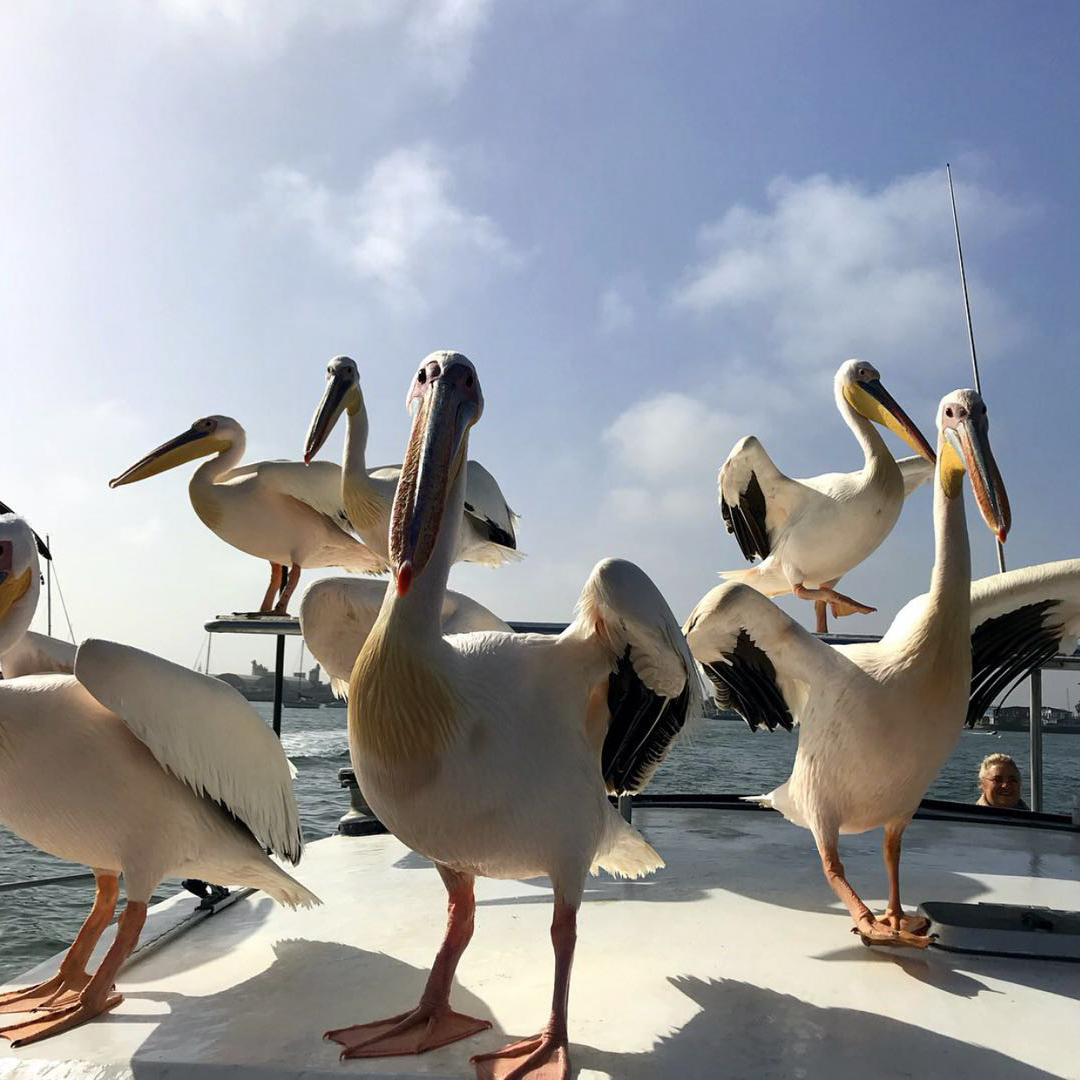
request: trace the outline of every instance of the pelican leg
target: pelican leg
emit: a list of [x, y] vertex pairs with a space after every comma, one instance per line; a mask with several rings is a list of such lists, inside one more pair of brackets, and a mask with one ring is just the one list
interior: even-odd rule
[[831, 888], [848, 910], [855, 925], [853, 931], [858, 934], [866, 945], [877, 944], [923, 948], [930, 944], [930, 939], [899, 929], [878, 921], [847, 880], [839, 857], [836, 834], [826, 837], [814, 833], [822, 863], [823, 872]]
[[814, 631], [819, 634], [824, 634], [828, 632], [827, 617], [827, 605], [825, 601], [821, 600], [815, 600], [814, 603], [816, 626]]
[[800, 583], [792, 587], [793, 595], [803, 599], [827, 602], [834, 617], [840, 617], [856, 613], [867, 614], [874, 612], [878, 609], [863, 604], [844, 594], [838, 592], [827, 585], [823, 585], [816, 589], [809, 589]]
[[301, 566], [294, 564], [285, 572], [287, 576], [282, 585], [280, 597], [274, 609], [275, 614], [283, 615], [287, 613], [288, 604], [298, 584], [301, 572]]
[[272, 610], [274, 603], [276, 597], [281, 588], [283, 569], [282, 565], [271, 562], [271, 575], [269, 585], [259, 610], [262, 612], [268, 612]]
[[145, 922], [147, 903], [129, 900], [118, 922], [116, 937], [94, 975], [72, 1004], [55, 1008], [44, 1017], [23, 1022], [0, 1029], [0, 1035], [16, 1047], [33, 1043], [74, 1028], [114, 1007], [122, 1001], [122, 996], [114, 992], [115, 978], [120, 968], [135, 946]]
[[577, 906], [569, 904], [556, 895], [551, 934], [555, 955], [555, 976], [552, 1009], [548, 1024], [536, 1036], [511, 1043], [497, 1051], [473, 1056], [477, 1080], [568, 1080], [570, 1073], [567, 1028], [568, 997], [571, 971], [576, 941]]
[[418, 1005], [412, 1010], [381, 1020], [326, 1032], [323, 1037], [342, 1044], [341, 1059], [392, 1056], [421, 1053], [465, 1038], [491, 1027], [490, 1021], [470, 1017], [450, 1010], [449, 996], [457, 964], [473, 934], [475, 905], [472, 876], [435, 864], [448, 891], [448, 915], [446, 931]]
[[889, 887], [889, 896], [886, 911], [876, 921], [895, 931], [904, 931], [913, 936], [925, 936], [931, 925], [930, 920], [924, 916], [905, 915], [900, 899], [899, 868], [902, 835], [905, 825], [901, 824], [885, 826], [882, 849]]
[[85, 969], [94, 948], [113, 916], [118, 898], [118, 878], [116, 874], [95, 871], [96, 884], [95, 897], [92, 909], [53, 977], [36, 985], [0, 995], [0, 1013], [21, 1013], [71, 1004], [91, 980]]

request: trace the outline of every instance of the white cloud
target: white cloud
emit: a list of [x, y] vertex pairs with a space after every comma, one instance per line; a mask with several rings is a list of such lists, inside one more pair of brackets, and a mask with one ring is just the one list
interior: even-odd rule
[[450, 197], [451, 174], [439, 151], [430, 144], [399, 148], [379, 160], [353, 192], [335, 193], [300, 170], [278, 166], [264, 175], [263, 209], [280, 220], [301, 226], [318, 248], [345, 265], [362, 280], [377, 286], [384, 302], [399, 312], [419, 310], [444, 297], [464, 279], [482, 274], [486, 267], [512, 265], [517, 259], [510, 245], [490, 217], [461, 209]]
[[335, 34], [344, 31], [394, 37], [403, 48], [404, 64], [431, 82], [456, 90], [469, 71], [475, 40], [484, 27], [494, 0], [158, 0], [158, 7], [172, 23], [186, 33], [243, 50], [254, 58], [277, 54], [303, 33]]
[[708, 491], [715, 488], [716, 470], [738, 437], [746, 431], [747, 415], [736, 417], [698, 397], [678, 392], [663, 392], [632, 404], [602, 432], [602, 441], [608, 452], [611, 469], [617, 478], [604, 497], [607, 511], [626, 521], [649, 522], [649, 518], [688, 521], [708, 512]]
[[627, 328], [633, 323], [635, 316], [635, 309], [624, 293], [618, 286], [612, 285], [605, 290], [600, 298], [598, 323], [600, 332], [604, 334], [612, 334]]
[[[937, 170], [896, 179], [878, 190], [820, 175], [801, 180], [776, 179], [767, 188], [768, 209], [761, 211], [734, 205], [717, 221], [699, 230], [700, 258], [671, 294], [675, 307], [701, 314], [722, 310], [760, 338], [760, 347], [791, 367], [828, 366], [854, 354], [886, 362], [892, 358], [923, 364], [939, 364], [943, 347], [952, 341], [963, 320], [945, 176]], [[957, 189], [966, 235], [985, 242], [1025, 221], [1031, 212], [978, 185], [966, 184]], [[981, 335], [991, 353], [1013, 344], [1021, 330], [1003, 302], [969, 267], [969, 280]]]

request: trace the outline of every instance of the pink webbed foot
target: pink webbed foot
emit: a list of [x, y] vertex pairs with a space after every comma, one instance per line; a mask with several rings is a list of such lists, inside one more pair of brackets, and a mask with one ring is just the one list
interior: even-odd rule
[[344, 1047], [340, 1055], [342, 1059], [407, 1055], [417, 1054], [449, 1044], [490, 1028], [491, 1022], [455, 1012], [447, 1007], [437, 1008], [421, 1004], [414, 1010], [381, 1020], [355, 1026], [327, 1031], [323, 1037], [337, 1042]]
[[97, 1007], [87, 1002], [78, 1000], [64, 1007], [54, 1007], [44, 1016], [19, 1023], [0, 1029], [0, 1037], [7, 1039], [14, 1048], [45, 1039], [77, 1027], [113, 1008], [123, 1000], [119, 993], [108, 994], [101, 1006]]
[[545, 1032], [536, 1036], [509, 1044], [497, 1051], [473, 1056], [470, 1061], [475, 1065], [477, 1080], [564, 1080], [568, 1080], [570, 1067], [567, 1040], [565, 1036], [559, 1037]]
[[876, 917], [876, 922], [893, 930], [905, 932], [918, 937], [922, 937], [927, 935], [931, 925], [931, 920], [925, 916], [912, 914], [896, 913], [888, 911]]
[[915, 933], [903, 928], [897, 929], [888, 922], [871, 917], [861, 920], [851, 931], [858, 934], [864, 944], [868, 946], [878, 945], [921, 948], [925, 949], [933, 942], [934, 938], [925, 934]]
[[67, 1006], [75, 1003], [79, 995], [90, 981], [90, 976], [84, 973], [72, 976], [63, 976], [59, 972], [51, 978], [33, 986], [0, 994], [0, 1014], [21, 1013]]

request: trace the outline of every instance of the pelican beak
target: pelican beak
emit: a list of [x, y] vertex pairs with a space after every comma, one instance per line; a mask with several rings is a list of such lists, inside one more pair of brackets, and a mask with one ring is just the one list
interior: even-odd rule
[[1011, 511], [1005, 487], [990, 446], [985, 416], [977, 417], [970, 416], [955, 425], [944, 428], [944, 435], [948, 444], [962, 460], [981, 514], [988, 526], [1000, 543], [1004, 543], [1011, 526]]
[[229, 441], [211, 432], [201, 431], [191, 428], [153, 450], [117, 477], [108, 481], [111, 489], [142, 480], [190, 461], [224, 449], [229, 445]]
[[341, 415], [349, 404], [350, 392], [356, 387], [351, 377], [339, 370], [327, 379], [325, 391], [309, 426], [304, 446], [303, 457], [305, 464], [309, 463], [326, 441]]
[[866, 418], [887, 428], [903, 440], [913, 451], [932, 463], [936, 462], [935, 451], [915, 424], [877, 378], [857, 383], [848, 399], [858, 412]]
[[5, 618], [10, 608], [25, 595], [31, 584], [32, 572], [30, 566], [27, 566], [21, 575], [15, 576], [12, 570], [0, 570], [0, 623]]
[[398, 596], [406, 595], [415, 574], [422, 571], [434, 549], [446, 507], [447, 496], [464, 462], [468, 431], [479, 417], [481, 405], [470, 368], [455, 364], [442, 369], [438, 363], [429, 363], [425, 369], [427, 377], [421, 390], [415, 383], [409, 401], [419, 398], [392, 511], [390, 533], [390, 558], [395, 571]]

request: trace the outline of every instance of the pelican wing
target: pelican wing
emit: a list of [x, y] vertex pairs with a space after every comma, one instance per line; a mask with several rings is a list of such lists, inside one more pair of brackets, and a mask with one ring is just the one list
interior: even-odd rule
[[971, 614], [973, 673], [967, 723], [972, 726], [993, 701], [1058, 652], [1073, 653], [1080, 635], [1080, 558], [1026, 567], [974, 581], [971, 587]]
[[469, 459], [467, 466], [464, 516], [466, 525], [472, 534], [472, 543], [466, 544], [470, 551], [466, 555], [467, 561], [496, 565], [517, 557], [515, 523], [518, 517], [508, 505], [495, 478], [478, 462]]
[[164, 767], [199, 795], [219, 803], [248, 828], [261, 845], [293, 863], [300, 861], [302, 838], [291, 780], [291, 767], [272, 731], [237, 691], [222, 681], [192, 671], [132, 647], [99, 640], [88, 640], [77, 649], [74, 676], [100, 703], [114, 712]]
[[6, 680], [26, 675], [50, 673], [71, 674], [74, 670], [76, 648], [73, 644], [50, 636], [29, 631], [17, 642], [0, 656], [0, 670]]
[[[332, 577], [315, 582], [305, 591], [299, 614], [301, 630], [308, 648], [330, 677], [331, 686], [336, 696], [347, 699], [348, 685], [354, 663], [380, 611], [388, 587], [386, 582], [354, 578]], [[444, 597], [442, 612], [443, 631], [447, 634], [495, 630], [509, 632], [510, 626], [470, 597], [448, 590]]]
[[904, 483], [904, 496], [908, 496], [922, 484], [930, 479], [934, 475], [935, 465], [919, 454], [897, 459], [896, 463], [900, 470]]
[[798, 719], [809, 685], [840, 674], [838, 654], [805, 630], [764, 595], [741, 583], [725, 583], [711, 590], [697, 605], [683, 628], [692, 653], [705, 670], [717, 705], [737, 711], [753, 730], [762, 725], [772, 731], [778, 726], [790, 730]]
[[773, 536], [786, 520], [797, 503], [801, 485], [778, 470], [756, 437], [747, 435], [737, 443], [720, 469], [718, 481], [721, 513], [727, 530], [733, 533], [744, 556], [752, 562], [755, 557], [765, 558], [771, 553]]
[[601, 764], [608, 789], [617, 792], [641, 790], [657, 767], [688, 718], [701, 715], [701, 684], [687, 644], [666, 601], [646, 574], [635, 565], [624, 560], [606, 559], [595, 566], [579, 597], [575, 619], [563, 636], [595, 636], [609, 659], [612, 671], [608, 684], [609, 727], [602, 747]]

